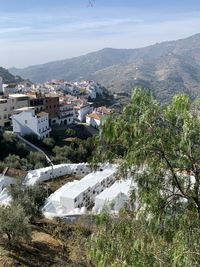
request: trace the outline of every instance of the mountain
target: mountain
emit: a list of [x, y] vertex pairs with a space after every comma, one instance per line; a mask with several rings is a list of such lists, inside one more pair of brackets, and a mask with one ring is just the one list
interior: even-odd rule
[[169, 99], [172, 95], [178, 92], [187, 92], [193, 97], [200, 96], [200, 34], [196, 34], [188, 38], [175, 41], [171, 41], [160, 43], [143, 48], [133, 49], [116, 49], [108, 48], [79, 57], [32, 66], [22, 69], [10, 69], [11, 73], [22, 76], [24, 78], [28, 78], [32, 81], [37, 82], [43, 82], [52, 79], [59, 79], [63, 78], [67, 80], [93, 79], [99, 82], [113, 92], [124, 92], [129, 93], [135, 87], [142, 87], [151, 89], [157, 97], [163, 100]]
[[17, 76], [16, 76], [12, 74], [6, 69], [2, 67], [0, 67], [0, 78], [1, 76], [3, 78], [3, 82], [6, 83], [16, 83], [21, 82], [24, 80], [21, 77]]

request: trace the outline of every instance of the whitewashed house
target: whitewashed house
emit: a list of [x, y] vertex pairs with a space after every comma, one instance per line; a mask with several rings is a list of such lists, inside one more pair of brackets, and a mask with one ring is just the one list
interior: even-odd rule
[[99, 129], [102, 122], [103, 118], [111, 114], [112, 112], [112, 110], [108, 108], [107, 108], [104, 106], [100, 107], [99, 107], [96, 109], [90, 114], [86, 115], [86, 123], [91, 126], [97, 129]]
[[46, 203], [43, 209], [44, 215], [49, 217], [62, 216], [69, 214], [77, 213], [77, 209], [81, 210], [81, 208], [87, 208], [91, 207], [94, 203], [95, 197], [108, 187], [112, 185], [115, 181], [115, 175], [117, 170], [115, 166], [108, 165], [104, 169], [94, 172], [90, 173], [80, 180], [68, 183], [63, 186], [55, 192], [48, 198]]
[[98, 114], [94, 112], [95, 113], [93, 113], [86, 115], [86, 123], [91, 126], [97, 129], [99, 129], [101, 124], [102, 115], [100, 114]]
[[74, 107], [75, 111], [75, 116], [78, 121], [84, 122], [86, 119], [86, 115], [91, 113], [93, 110], [93, 109], [88, 102], [87, 104], [85, 104], [78, 106]]
[[74, 122], [75, 112], [72, 104], [70, 103], [69, 103], [64, 102], [60, 104], [60, 108], [59, 123], [61, 125], [69, 125], [73, 123]]
[[35, 108], [31, 107], [24, 107], [26, 108], [16, 109], [12, 117], [13, 132], [23, 136], [31, 134], [35, 134], [38, 138], [38, 139], [42, 139], [49, 136], [51, 130], [49, 126], [49, 117], [48, 113], [44, 112], [41, 112], [37, 114], [35, 112]]
[[102, 211], [103, 207], [107, 207], [111, 209], [111, 211], [117, 212], [121, 209], [130, 206], [130, 201], [129, 196], [132, 182], [131, 179], [127, 179], [129, 180], [117, 181], [110, 187], [104, 190], [103, 192], [96, 196], [95, 201], [95, 205], [93, 209], [93, 211], [98, 212]]

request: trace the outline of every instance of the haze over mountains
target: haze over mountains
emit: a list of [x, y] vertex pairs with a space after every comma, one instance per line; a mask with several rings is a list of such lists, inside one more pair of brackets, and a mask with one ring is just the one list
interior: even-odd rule
[[165, 42], [143, 48], [135, 49], [116, 49], [108, 48], [79, 57], [32, 66], [22, 69], [11, 68], [10, 72], [15, 75], [19, 75], [23, 78], [29, 79], [34, 82], [43, 82], [52, 79], [65, 79], [69, 81], [83, 79], [92, 79], [98, 81], [112, 92], [126, 92], [130, 93], [131, 89], [135, 87], [143, 87], [151, 89], [160, 100], [167, 100], [174, 94], [178, 92], [187, 92], [193, 97], [200, 96], [200, 34], [196, 34], [188, 38], [175, 41]]

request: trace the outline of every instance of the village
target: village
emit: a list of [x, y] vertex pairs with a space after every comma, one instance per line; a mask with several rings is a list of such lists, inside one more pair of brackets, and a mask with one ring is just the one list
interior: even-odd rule
[[8, 188], [13, 184], [18, 183], [20, 177], [21, 183], [27, 186], [31, 186], [44, 183], [50, 180], [55, 181], [64, 177], [71, 177], [70, 181], [66, 180], [66, 182], [51, 194], [47, 194], [46, 200], [42, 210], [43, 215], [50, 220], [55, 217], [78, 216], [85, 214], [97, 214], [103, 210], [106, 205], [112, 207], [112, 212], [116, 213], [123, 207], [130, 207], [129, 198], [129, 193], [131, 186], [131, 180], [121, 181], [117, 181], [117, 166], [107, 164], [99, 166], [97, 170], [92, 170], [88, 163], [71, 163], [54, 164], [45, 152], [34, 144], [27, 140], [27, 136], [34, 135], [37, 140], [44, 140], [49, 138], [54, 129], [73, 129], [73, 125], [87, 125], [93, 134], [98, 134], [102, 120], [114, 112], [114, 109], [104, 106], [93, 107], [93, 105], [96, 99], [104, 94], [104, 88], [99, 84], [92, 81], [70, 82], [65, 82], [64, 80], [47, 82], [43, 84], [34, 84], [26, 82], [18, 84], [3, 84], [3, 80], [0, 78], [0, 90], [1, 94], [0, 103], [0, 125], [1, 129], [9, 134], [13, 134], [17, 136], [20, 142], [22, 142], [45, 155], [48, 167], [24, 171], [7, 167], [3, 171], [0, 175], [0, 205], [9, 205], [11, 199]]
[[68, 126], [78, 122], [84, 123], [97, 129], [99, 129], [100, 124], [103, 117], [111, 113], [112, 109], [102, 106], [95, 108], [93, 107], [93, 103], [96, 98], [103, 95], [103, 89], [99, 84], [92, 81], [72, 82], [72, 83], [61, 81], [53, 81], [42, 84], [37, 84], [37, 85], [26, 82], [19, 84], [4, 84], [2, 79], [0, 76], [0, 128], [11, 126], [13, 132], [22, 136], [30, 134], [35, 134], [40, 140], [49, 136], [53, 126]]

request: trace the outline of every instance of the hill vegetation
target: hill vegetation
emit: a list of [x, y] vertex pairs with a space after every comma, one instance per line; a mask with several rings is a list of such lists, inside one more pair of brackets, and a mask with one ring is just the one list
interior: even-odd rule
[[23, 81], [23, 79], [17, 75], [16, 76], [11, 74], [8, 70], [2, 67], [0, 67], [0, 77], [4, 78], [3, 79], [3, 82], [6, 83], [18, 83]]
[[108, 266], [139, 267], [149, 266], [154, 267], [187, 267], [200, 265], [199, 250], [200, 242], [198, 237], [200, 232], [200, 159], [199, 154], [200, 116], [199, 118], [200, 103], [198, 99], [193, 103], [186, 94], [176, 95], [168, 105], [162, 105], [148, 92], [138, 89], [133, 94], [130, 105], [126, 107], [121, 115], [113, 115], [107, 119], [103, 125], [101, 134], [99, 138], [99, 145], [96, 151], [97, 162], [101, 160], [120, 164], [121, 177], [125, 177], [131, 174], [133, 182], [130, 198], [131, 211], [126, 209], [120, 213], [118, 218], [110, 214], [108, 206], [104, 212], [96, 218], [97, 226], [96, 230], [89, 242], [89, 256], [96, 266], [104, 267]]
[[47, 80], [55, 78], [68, 80], [93, 79], [99, 82], [111, 92], [125, 92], [130, 93], [133, 87], [149, 88], [160, 100], [168, 100], [173, 95], [179, 92], [183, 92], [187, 93], [193, 97], [200, 96], [200, 90], [200, 33], [188, 38], [180, 40], [160, 43], [143, 48], [135, 49], [116, 49], [108, 48], [79, 57], [32, 66], [22, 69], [10, 69], [11, 73], [20, 75], [24, 78], [28, 78], [34, 82], [43, 82]]
[[[65, 220], [55, 220], [50, 222], [42, 218], [40, 207], [44, 202], [46, 193], [45, 188], [27, 187], [20, 185], [15, 186], [10, 189], [13, 199], [12, 207], [0, 207], [0, 227], [2, 252], [12, 267], [15, 263], [25, 266], [55, 266], [136, 267], [200, 267], [199, 253], [200, 241], [199, 237], [200, 231], [200, 149], [199, 145], [200, 127], [200, 119], [199, 115], [200, 105], [199, 98], [192, 102], [188, 95], [183, 94], [175, 95], [169, 104], [161, 104], [147, 91], [136, 89], [130, 103], [121, 114], [112, 114], [103, 123], [100, 135], [95, 137], [94, 147], [88, 153], [94, 153], [93, 163], [106, 162], [117, 163], [120, 167], [120, 175], [124, 178], [131, 174], [133, 185], [130, 196], [130, 209], [121, 209], [118, 216], [111, 213], [109, 205], [105, 207], [102, 213], [94, 216], [84, 216], [74, 225], [67, 224]], [[65, 158], [68, 151], [67, 147], [63, 147], [62, 153]], [[49, 140], [46, 144], [53, 146], [53, 142]]]

